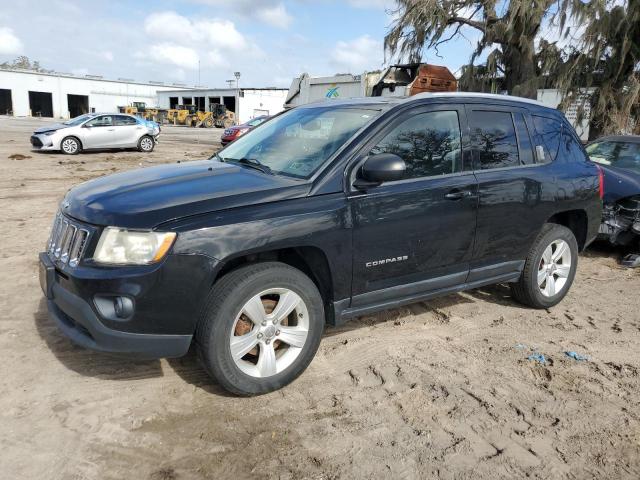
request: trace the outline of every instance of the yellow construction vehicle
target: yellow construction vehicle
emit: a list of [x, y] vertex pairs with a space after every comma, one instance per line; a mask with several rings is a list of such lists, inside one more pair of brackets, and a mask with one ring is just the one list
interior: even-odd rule
[[192, 126], [197, 113], [197, 109], [195, 105], [177, 105], [176, 107], [171, 109], [167, 110], [166, 119], [169, 123], [173, 123], [175, 125], [183, 125]]
[[151, 108], [147, 107], [145, 102], [132, 102], [132, 104], [128, 106], [118, 106], [120, 113], [124, 113], [138, 116], [147, 120], [153, 120], [162, 124], [166, 116], [166, 110], [155, 107]]
[[235, 124], [235, 113], [227, 109], [224, 104], [211, 103], [209, 106], [209, 112], [202, 112], [203, 115], [202, 126], [209, 128], [213, 126], [220, 128], [228, 128]]

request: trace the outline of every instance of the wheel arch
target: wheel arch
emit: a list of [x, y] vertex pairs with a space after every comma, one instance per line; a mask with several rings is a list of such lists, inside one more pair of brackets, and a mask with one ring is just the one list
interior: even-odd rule
[[546, 223], [552, 223], [564, 226], [572, 231], [578, 244], [579, 251], [583, 251], [586, 246], [588, 229], [588, 216], [586, 211], [581, 209], [577, 209], [573, 210], [569, 210], [556, 213], [549, 218]]
[[80, 151], [84, 149], [84, 146], [82, 140], [76, 135], [73, 134], [63, 135], [59, 143], [60, 150], [62, 148], [62, 144], [66, 138], [71, 138], [75, 139], [78, 143], [80, 147]]
[[333, 311], [332, 304], [334, 300], [334, 283], [327, 255], [322, 249], [314, 246], [299, 246], [254, 252], [247, 254], [241, 254], [225, 260], [224, 265], [219, 271], [213, 280], [212, 285], [227, 274], [241, 266], [251, 263], [260, 263], [270, 261], [275, 261], [283, 263], [301, 271], [312, 280], [320, 292], [325, 308], [325, 321], [330, 324], [333, 320]]

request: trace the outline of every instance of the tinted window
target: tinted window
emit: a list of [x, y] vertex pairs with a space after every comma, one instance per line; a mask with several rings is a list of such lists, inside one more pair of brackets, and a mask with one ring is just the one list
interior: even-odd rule
[[413, 116], [396, 127], [371, 150], [370, 154], [391, 153], [401, 156], [407, 165], [406, 178], [413, 178], [449, 174], [461, 171], [461, 136], [457, 111], [438, 111], [419, 114]]
[[121, 125], [119, 126], [126, 125], [136, 125], [137, 123], [136, 119], [132, 117], [126, 116], [116, 116], [115, 119], [115, 125]]
[[582, 145], [572, 133], [566, 125], [563, 129], [562, 143], [559, 155], [562, 155], [564, 160], [576, 162], [584, 162], [586, 158]]
[[112, 126], [112, 117], [110, 116], [106, 116], [102, 115], [104, 116], [99, 116], [94, 119], [86, 123], [87, 126], [95, 127], [108, 126]]
[[471, 111], [471, 126], [473, 143], [480, 169], [487, 169], [507, 167], [520, 165], [516, 135], [511, 113], [507, 112], [479, 111]]
[[547, 161], [554, 161], [556, 158], [560, 142], [562, 128], [560, 120], [551, 118], [532, 115], [533, 121], [536, 131], [544, 143], [548, 156]]
[[523, 116], [521, 113], [515, 113], [513, 117], [515, 122], [518, 138], [520, 159], [521, 163], [526, 165], [535, 163], [532, 144], [527, 126]]

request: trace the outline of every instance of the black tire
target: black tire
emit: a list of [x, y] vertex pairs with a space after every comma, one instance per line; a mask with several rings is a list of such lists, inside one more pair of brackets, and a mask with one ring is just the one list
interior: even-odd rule
[[139, 139], [137, 148], [139, 152], [149, 153], [153, 151], [155, 146], [155, 141], [152, 136], [148, 135], [144, 135]]
[[[512, 294], [516, 300], [525, 305], [538, 309], [549, 308], [559, 303], [569, 291], [575, 277], [578, 261], [578, 247], [576, 239], [572, 231], [562, 225], [547, 223], [543, 227], [527, 257], [523, 271], [518, 282], [511, 284]], [[554, 295], [545, 296], [538, 283], [538, 274], [543, 263], [543, 255], [548, 246], [559, 240], [566, 242], [570, 251], [571, 263], [565, 285]]]
[[194, 122], [194, 117], [187, 115], [184, 120], [184, 125], [190, 127], [192, 127]]
[[203, 122], [202, 126], [206, 128], [211, 128], [215, 125], [214, 124], [213, 118], [209, 117], [203, 121]]
[[[62, 153], [70, 155], [76, 155], [82, 151], [82, 145], [79, 139], [73, 136], [69, 136], [64, 138], [63, 138], [60, 144], [60, 148]], [[75, 147], [72, 146], [75, 145]]]
[[[247, 396], [261, 394], [276, 390], [295, 380], [306, 368], [313, 358], [319, 346], [325, 324], [323, 302], [320, 294], [314, 282], [299, 270], [279, 262], [266, 262], [243, 266], [227, 274], [214, 285], [209, 295], [195, 333], [195, 345], [202, 363], [209, 374], [227, 390], [235, 394]], [[279, 373], [261, 378], [249, 375], [241, 370], [231, 355], [230, 337], [237, 317], [245, 304], [253, 297], [270, 288], [285, 288], [297, 294], [305, 304], [308, 314], [308, 334], [299, 354], [288, 367]]]

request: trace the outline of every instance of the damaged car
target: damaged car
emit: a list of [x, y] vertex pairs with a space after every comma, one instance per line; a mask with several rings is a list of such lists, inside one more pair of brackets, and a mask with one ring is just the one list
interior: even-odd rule
[[136, 148], [142, 152], [152, 152], [157, 142], [161, 127], [156, 122], [150, 121], [129, 114], [89, 113], [78, 116], [63, 123], [50, 125], [37, 129], [31, 137], [32, 150], [45, 151], [58, 151], [71, 155], [77, 154], [85, 150], [102, 149]]
[[[596, 140], [586, 146], [586, 150], [591, 160], [600, 166], [604, 179], [603, 183], [604, 189], [603, 221], [600, 228], [600, 238], [607, 240], [612, 244], [637, 248], [640, 238], [640, 136], [607, 136]], [[629, 255], [623, 260], [623, 264], [630, 266], [637, 266], [638, 260], [638, 255]]]

